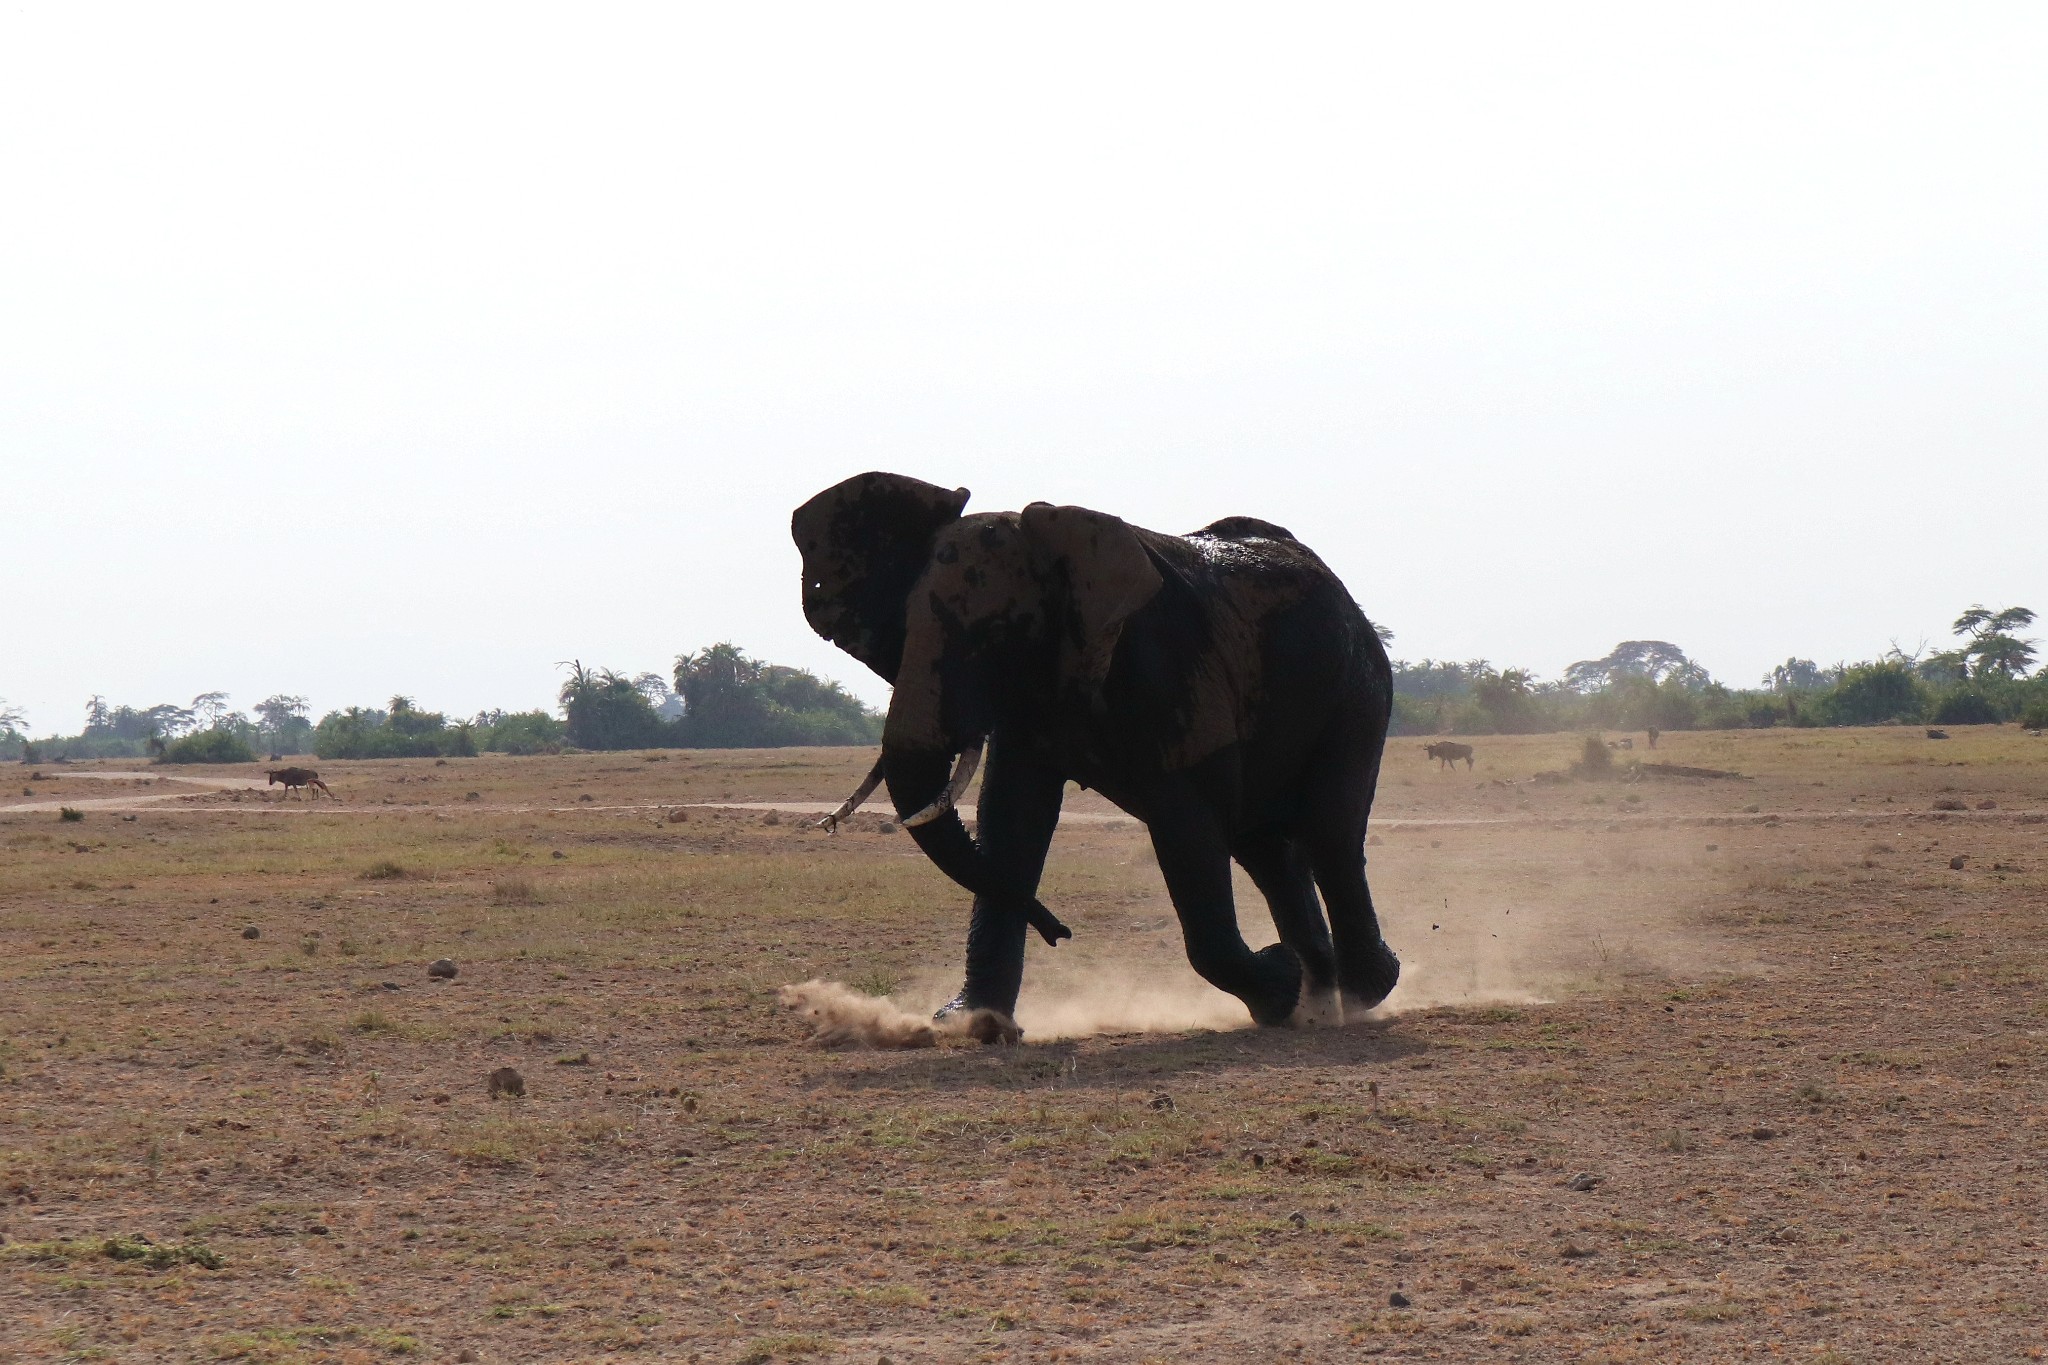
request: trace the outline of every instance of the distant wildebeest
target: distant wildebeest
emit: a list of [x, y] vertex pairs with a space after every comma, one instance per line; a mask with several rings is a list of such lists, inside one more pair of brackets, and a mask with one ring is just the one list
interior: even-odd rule
[[1444, 769], [1451, 769], [1456, 761], [1463, 760], [1470, 771], [1474, 764], [1474, 746], [1444, 741], [1425, 746], [1425, 752], [1428, 757], [1439, 760]]
[[1930, 728], [1926, 730], [1926, 738], [1933, 740], [1945, 740], [1949, 738], [1948, 734], [1945, 730]]
[[316, 770], [294, 767], [267, 770], [269, 785], [284, 784], [286, 799], [296, 789], [309, 787], [333, 797], [333, 793], [319, 778]]

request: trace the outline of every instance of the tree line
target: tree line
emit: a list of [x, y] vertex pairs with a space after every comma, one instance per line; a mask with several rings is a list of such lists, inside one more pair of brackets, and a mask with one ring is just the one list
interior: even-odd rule
[[1925, 723], [1962, 725], [2018, 721], [2030, 728], [2048, 728], [2048, 669], [2036, 669], [2037, 641], [2019, 636], [2037, 617], [2022, 606], [1992, 611], [1978, 604], [1963, 612], [1952, 625], [1953, 647], [1908, 652], [1896, 646], [1874, 659], [1823, 666], [1806, 658], [1790, 657], [1749, 689], [1723, 685], [1673, 643], [1657, 640], [1624, 641], [1603, 657], [1573, 663], [1556, 680], [1542, 681], [1527, 669], [1495, 667], [1486, 660], [1394, 662], [1394, 733], [1406, 735], [1531, 733], [1599, 729], [1713, 729]]
[[485, 752], [520, 754], [639, 748], [734, 748], [870, 744], [879, 740], [883, 717], [838, 684], [800, 668], [756, 660], [728, 641], [677, 658], [670, 679], [648, 671], [631, 676], [571, 660], [558, 696], [560, 712], [486, 710], [466, 719], [423, 708], [409, 696], [394, 695], [383, 706], [352, 706], [328, 712], [315, 723], [305, 697], [274, 694], [244, 712], [231, 708], [226, 692], [204, 692], [185, 705], [117, 706], [96, 695], [88, 702], [85, 727], [77, 734], [29, 739], [21, 712], [0, 701], [0, 756], [32, 762], [147, 756], [167, 762], [249, 762], [265, 754], [305, 754], [334, 759], [473, 755]]
[[[169, 762], [245, 762], [266, 753], [365, 758], [657, 748], [729, 748], [872, 744], [880, 738], [882, 716], [841, 687], [806, 670], [755, 659], [728, 641], [677, 657], [671, 675], [624, 673], [571, 660], [558, 694], [559, 712], [487, 710], [469, 718], [452, 718], [399, 694], [380, 707], [348, 707], [312, 720], [305, 697], [274, 694], [242, 714], [222, 692], [204, 692], [185, 705], [116, 706], [94, 695], [80, 734], [29, 740], [21, 712], [0, 701], [0, 756], [30, 760], [154, 756]], [[2016, 721], [2048, 729], [2048, 668], [2037, 668], [2038, 642], [2020, 635], [2037, 617], [2029, 608], [1988, 609], [1978, 604], [1955, 619], [1950, 648], [1891, 649], [1874, 659], [1826, 666], [1795, 656], [1774, 667], [1755, 687], [1728, 687], [1667, 640], [1626, 640], [1600, 658], [1574, 662], [1554, 681], [1485, 661], [1394, 660], [1393, 734], [1531, 733], [1596, 729], [1719, 729], [1900, 723], [1971, 724]]]

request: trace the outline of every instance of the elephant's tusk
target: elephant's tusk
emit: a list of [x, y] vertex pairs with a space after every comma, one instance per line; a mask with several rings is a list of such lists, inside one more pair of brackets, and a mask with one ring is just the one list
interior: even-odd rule
[[950, 781], [940, 795], [926, 807], [905, 819], [903, 823], [906, 828], [918, 827], [937, 819], [952, 809], [971, 782], [982, 757], [983, 743], [978, 741], [964, 750], [956, 761]]
[[855, 812], [880, 784], [884, 776], [884, 760], [879, 756], [874, 766], [858, 788], [837, 810], [818, 821], [815, 827], [824, 830], [829, 834], [836, 834], [837, 825]]

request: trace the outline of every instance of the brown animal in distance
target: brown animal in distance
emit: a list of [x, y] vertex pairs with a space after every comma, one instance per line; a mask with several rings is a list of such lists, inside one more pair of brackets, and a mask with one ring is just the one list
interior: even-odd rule
[[298, 767], [288, 767], [283, 769], [266, 770], [270, 785], [282, 784], [286, 787], [285, 799], [296, 789], [310, 787], [335, 799], [330, 789], [319, 779], [317, 771]]
[[1425, 752], [1428, 757], [1439, 760], [1446, 771], [1453, 767], [1455, 762], [1462, 759], [1470, 770], [1474, 765], [1474, 746], [1444, 741], [1425, 746]]

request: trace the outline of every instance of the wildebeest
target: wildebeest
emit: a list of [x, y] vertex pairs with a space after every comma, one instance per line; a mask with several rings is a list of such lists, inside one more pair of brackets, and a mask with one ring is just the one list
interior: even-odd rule
[[283, 769], [266, 770], [270, 785], [283, 784], [286, 788], [285, 795], [287, 799], [293, 790], [308, 786], [333, 798], [333, 793], [319, 778], [315, 770], [296, 767], [288, 767]]
[[1446, 741], [1442, 741], [1425, 746], [1426, 756], [1440, 761], [1445, 770], [1454, 766], [1455, 761], [1462, 759], [1470, 770], [1474, 765], [1474, 746]]

